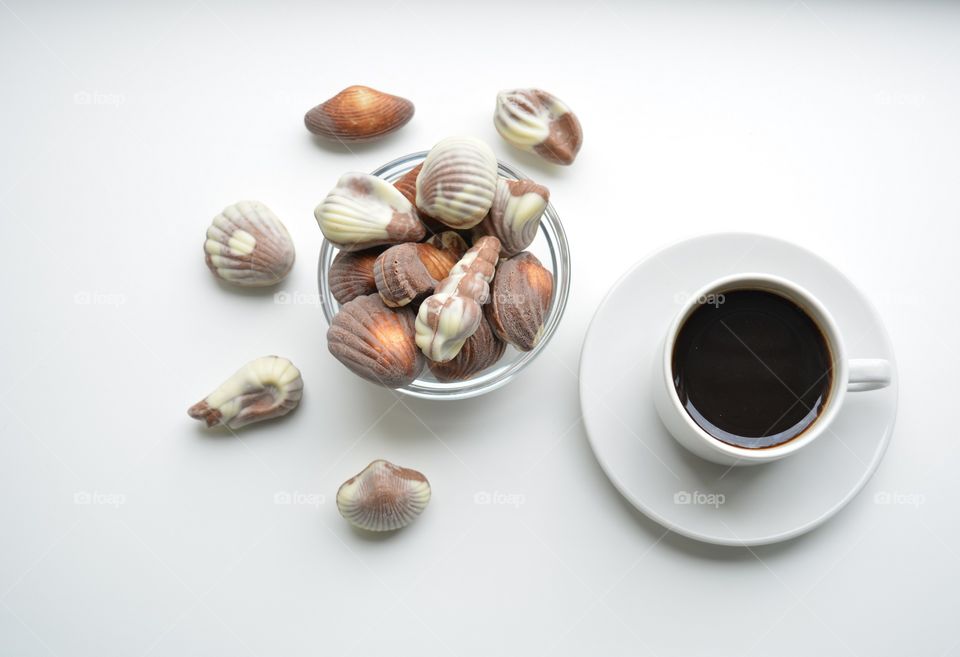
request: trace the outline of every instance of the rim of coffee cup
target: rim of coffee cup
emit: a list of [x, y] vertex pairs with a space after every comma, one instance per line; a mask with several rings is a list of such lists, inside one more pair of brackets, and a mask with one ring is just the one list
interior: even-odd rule
[[[671, 405], [682, 417], [687, 426], [706, 443], [716, 450], [744, 461], [754, 462], [775, 460], [793, 453], [808, 445], [824, 433], [839, 411], [846, 392], [849, 365], [841, 335], [834, 319], [824, 305], [807, 289], [787, 279], [775, 275], [753, 272], [748, 272], [721, 277], [703, 286], [686, 301], [671, 323], [664, 344], [661, 369]], [[778, 294], [796, 303], [811, 317], [823, 334], [826, 341], [833, 369], [826, 407], [808, 428], [797, 436], [777, 446], [754, 449], [735, 446], [714, 437], [694, 421], [682, 404], [673, 381], [672, 357], [676, 339], [685, 321], [696, 308], [719, 294], [744, 289], [758, 289]]]

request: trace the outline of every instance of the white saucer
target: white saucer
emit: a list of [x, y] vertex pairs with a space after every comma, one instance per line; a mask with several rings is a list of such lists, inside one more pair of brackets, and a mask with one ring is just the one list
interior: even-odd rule
[[[598, 309], [587, 332], [580, 363], [580, 396], [586, 430], [598, 462], [617, 489], [638, 509], [668, 529], [697, 540], [724, 545], [759, 545], [787, 540], [815, 528], [836, 514], [863, 488], [880, 463], [894, 427], [899, 385], [891, 342], [875, 309], [846, 277], [823, 259], [793, 244], [765, 236], [729, 233], [703, 236], [668, 247], [637, 264], [615, 284]], [[833, 314], [852, 358], [886, 358], [893, 367], [893, 381], [887, 389], [849, 394], [830, 431], [801, 452], [775, 463], [729, 469], [703, 460], [681, 447], [663, 427], [654, 408], [651, 391], [653, 359], [658, 345], [683, 300], [715, 278], [742, 272], [764, 272], [788, 278], [815, 294]]]

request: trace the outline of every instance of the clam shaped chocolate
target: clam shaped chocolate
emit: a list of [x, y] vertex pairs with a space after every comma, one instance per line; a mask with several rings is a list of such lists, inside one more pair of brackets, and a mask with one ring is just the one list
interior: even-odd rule
[[415, 470], [397, 466], [385, 460], [375, 460], [362, 471], [342, 484], [337, 493], [336, 501], [339, 513], [353, 525], [365, 530], [378, 532], [396, 530], [407, 526], [423, 512], [431, 498], [430, 484], [423, 474]]
[[508, 257], [523, 251], [532, 243], [537, 233], [542, 215], [549, 201], [549, 192], [547, 188], [530, 180], [509, 180], [500, 176], [492, 207], [484, 220], [473, 229], [475, 236], [488, 235], [496, 236], [501, 241], [501, 255]]
[[488, 322], [484, 317], [476, 330], [464, 343], [461, 349], [453, 359], [442, 363], [429, 361], [429, 367], [434, 376], [441, 382], [463, 381], [471, 378], [495, 364], [504, 354], [506, 347], [506, 343], [500, 340], [493, 332]]
[[285, 278], [294, 264], [295, 256], [294, 245], [286, 228], [270, 209], [258, 201], [241, 201], [227, 207], [215, 217], [207, 231], [204, 246], [205, 260], [208, 267], [218, 278], [232, 284], [247, 287], [262, 287], [277, 284]]
[[375, 293], [377, 289], [373, 269], [376, 260], [382, 250], [377, 248], [354, 252], [340, 251], [334, 259], [329, 270], [327, 278], [331, 292], [338, 303], [342, 305], [357, 297]]
[[375, 140], [397, 130], [408, 122], [414, 115], [414, 104], [405, 98], [388, 94], [366, 86], [354, 85], [345, 89], [332, 98], [308, 111], [305, 116], [305, 125], [310, 132], [331, 140], [341, 142], [363, 142]]
[[411, 204], [392, 184], [374, 176], [362, 173], [347, 173], [340, 178], [336, 186], [315, 210], [315, 217], [326, 239], [343, 251], [357, 251], [376, 246], [420, 241], [425, 235], [425, 229]]
[[285, 415], [297, 407], [302, 396], [303, 382], [299, 371], [288, 359], [275, 356], [266, 356], [247, 363], [209, 395], [187, 410], [190, 417], [204, 422], [207, 427], [222, 426], [232, 429], [236, 429], [252, 423]]
[[496, 158], [489, 146], [480, 140], [470, 137], [450, 137], [439, 142], [429, 151], [416, 180], [416, 206], [420, 211], [452, 228], [459, 229], [471, 228], [481, 221], [491, 207], [495, 193], [498, 167]]
[[416, 343], [427, 357], [434, 362], [446, 362], [457, 356], [466, 341], [478, 328], [482, 319], [483, 305], [488, 301], [490, 293], [489, 283], [493, 279], [501, 243], [494, 237], [486, 236], [480, 238], [457, 263], [435, 290], [420, 306], [416, 320]]
[[495, 334], [501, 339], [522, 351], [530, 351], [538, 344], [543, 334], [544, 324], [551, 303], [553, 286], [553, 276], [531, 253], [524, 252], [499, 263], [491, 288], [491, 302], [485, 309], [485, 314]]
[[495, 128], [505, 140], [519, 149], [534, 153], [546, 160], [557, 164], [568, 165], [574, 161], [582, 144], [582, 129], [577, 118], [567, 105], [551, 94], [539, 89], [513, 89], [499, 92], [497, 99], [494, 120]]
[[409, 384], [417, 378], [424, 366], [424, 358], [416, 344], [414, 327], [415, 317], [411, 309], [403, 308], [393, 310], [385, 306], [377, 293], [358, 297], [343, 305], [332, 321], [327, 333], [328, 348], [330, 353], [354, 373], [370, 381], [391, 388], [398, 388]]

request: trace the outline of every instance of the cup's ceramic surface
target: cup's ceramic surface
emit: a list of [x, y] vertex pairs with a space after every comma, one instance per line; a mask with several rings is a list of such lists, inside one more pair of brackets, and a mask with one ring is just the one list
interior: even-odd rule
[[[661, 420], [673, 437], [683, 446], [706, 460], [725, 465], [753, 465], [781, 459], [800, 450], [830, 430], [830, 426], [842, 406], [847, 392], [871, 390], [884, 387], [890, 383], [892, 367], [888, 361], [880, 359], [848, 359], [842, 336], [828, 310], [807, 290], [781, 277], [758, 273], [745, 273], [728, 276], [714, 281], [703, 287], [686, 301], [671, 323], [654, 364], [654, 403]], [[764, 290], [784, 297], [795, 303], [811, 317], [823, 333], [832, 358], [833, 375], [825, 406], [818, 417], [807, 429], [791, 440], [772, 447], [753, 449], [735, 446], [719, 440], [700, 427], [683, 407], [674, 384], [672, 357], [676, 338], [687, 318], [703, 302], [728, 292], [743, 289]]]

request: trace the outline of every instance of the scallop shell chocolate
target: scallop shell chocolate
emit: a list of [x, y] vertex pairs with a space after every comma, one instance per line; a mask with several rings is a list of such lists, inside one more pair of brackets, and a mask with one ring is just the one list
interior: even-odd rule
[[459, 229], [471, 228], [481, 221], [491, 207], [496, 189], [498, 164], [495, 155], [486, 143], [471, 137], [451, 137], [441, 141], [432, 148], [424, 161], [416, 182], [416, 206], [420, 211], [452, 228]]
[[418, 471], [401, 467], [381, 459], [372, 462], [362, 471], [342, 484], [337, 493], [336, 500], [339, 513], [353, 525], [365, 530], [377, 532], [396, 530], [407, 526], [423, 513], [431, 498], [431, 487], [425, 476]]
[[250, 362], [235, 373], [208, 396], [187, 410], [190, 417], [204, 422], [207, 427], [224, 426], [230, 429], [236, 429], [252, 423], [274, 418], [287, 414], [298, 406], [302, 396], [303, 382], [299, 371], [288, 359], [275, 356], [265, 356]]
[[359, 251], [375, 246], [420, 241], [425, 235], [425, 228], [419, 219], [413, 206], [392, 184], [377, 177], [363, 173], [347, 173], [340, 178], [336, 186], [315, 210], [315, 217], [326, 239], [343, 251]]
[[509, 257], [521, 252], [533, 242], [540, 224], [540, 220], [549, 202], [549, 192], [547, 188], [530, 180], [510, 180], [500, 176], [491, 210], [481, 223], [474, 228], [474, 236], [493, 235], [501, 240], [501, 255]]
[[343, 305], [332, 321], [327, 333], [328, 348], [332, 355], [354, 373], [370, 381], [391, 388], [403, 387], [415, 380], [424, 367], [424, 358], [415, 341], [415, 316], [410, 308], [389, 309], [377, 294], [358, 297]]
[[286, 228], [270, 209], [258, 201], [241, 201], [227, 207], [215, 217], [207, 231], [204, 246], [205, 260], [208, 267], [217, 277], [226, 282], [243, 287], [263, 287], [277, 284], [286, 277], [294, 264], [295, 252], [292, 240]]
[[582, 145], [582, 128], [577, 118], [567, 105], [551, 94], [539, 89], [515, 89], [500, 92], [497, 96], [494, 123], [497, 130], [506, 141], [519, 149], [534, 153], [554, 164], [569, 165], [574, 161]]
[[340, 251], [334, 259], [329, 270], [327, 278], [331, 292], [338, 303], [342, 305], [355, 298], [377, 292], [377, 287], [373, 270], [374, 264], [381, 252], [380, 248], [376, 248], [355, 252]]
[[471, 378], [482, 372], [499, 361], [505, 352], [506, 344], [495, 335], [487, 320], [483, 318], [475, 332], [464, 342], [463, 346], [456, 356], [451, 360], [441, 363], [429, 361], [429, 367], [434, 376], [441, 382], [463, 381]]

